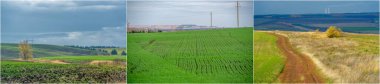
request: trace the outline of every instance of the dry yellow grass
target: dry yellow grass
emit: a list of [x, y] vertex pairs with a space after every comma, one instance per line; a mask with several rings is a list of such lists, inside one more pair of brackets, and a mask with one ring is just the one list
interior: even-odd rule
[[346, 33], [343, 37], [335, 38], [329, 38], [323, 37], [325, 33], [305, 32], [294, 32], [276, 31], [276, 33], [282, 34], [287, 36], [294, 47], [300, 51], [310, 56], [317, 65], [321, 70], [332, 82], [341, 83], [379, 83], [379, 39], [378, 35], [353, 34]]

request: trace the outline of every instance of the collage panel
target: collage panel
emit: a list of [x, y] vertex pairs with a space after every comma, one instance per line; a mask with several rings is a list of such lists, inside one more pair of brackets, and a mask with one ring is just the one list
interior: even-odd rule
[[370, 0], [362, 1], [358, 0], [348, 1], [305, 1], [307, 0], [299, 1], [290, 0], [286, 1], [269, 1], [262, 0], [254, 2], [254, 83], [379, 83], [379, 55], [379, 0]]
[[231, 1], [227, 0], [223, 1], [193, 1], [127, 1], [128, 15], [127, 14], [128, 22], [127, 31], [128, 65], [127, 69], [128, 76], [127, 83], [253, 83], [253, 78], [252, 76], [253, 60], [252, 56], [253, 52], [252, 48], [253, 32], [253, 20], [252, 1]]
[[137, 83], [188, 83], [192, 84], [207, 83], [248, 83], [351, 83], [380, 83], [379, 5], [380, 1], [376, 0], [333, 0], [329, 1], [323, 0], [273, 0], [0, 0], [0, 83], [110, 83], [114, 84]]
[[88, 1], [78, 0], [74, 1], [64, 0], [1, 0], [1, 68], [1, 83], [89, 83], [126, 83], [126, 7], [126, 1], [122, 0], [116, 1]]

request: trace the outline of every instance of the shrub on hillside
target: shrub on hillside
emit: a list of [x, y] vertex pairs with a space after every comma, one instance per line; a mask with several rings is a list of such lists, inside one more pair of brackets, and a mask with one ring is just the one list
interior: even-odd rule
[[341, 29], [336, 27], [337, 26], [330, 26], [325, 32], [325, 33], [328, 38], [341, 37], [343, 35]]

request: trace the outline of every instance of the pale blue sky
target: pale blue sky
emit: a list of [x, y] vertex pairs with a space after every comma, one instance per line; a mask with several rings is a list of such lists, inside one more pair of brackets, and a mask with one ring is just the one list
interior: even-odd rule
[[[172, 25], [189, 24], [193, 24], [206, 26], [210, 26], [210, 12], [213, 11], [213, 25], [221, 27], [236, 27], [236, 2], [231, 0], [223, 1], [217, 1], [207, 0], [199, 1], [201, 0], [193, 1], [167, 1], [128, 1], [128, 20], [131, 24], [144, 25]], [[241, 7], [239, 8], [240, 12], [240, 26], [244, 26], [253, 27], [253, 1], [241, 1], [240, 3]]]

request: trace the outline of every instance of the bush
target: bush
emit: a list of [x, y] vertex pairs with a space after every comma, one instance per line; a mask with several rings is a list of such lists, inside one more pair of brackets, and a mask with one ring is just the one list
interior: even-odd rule
[[111, 55], [118, 55], [118, 53], [116, 49], [114, 49], [111, 51]]
[[125, 56], [126, 55], [128, 54], [124, 51], [122, 51], [121, 55]]
[[329, 38], [340, 37], [342, 36], [342, 32], [340, 28], [338, 28], [335, 26], [330, 26], [325, 32], [327, 37]]

